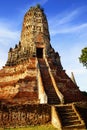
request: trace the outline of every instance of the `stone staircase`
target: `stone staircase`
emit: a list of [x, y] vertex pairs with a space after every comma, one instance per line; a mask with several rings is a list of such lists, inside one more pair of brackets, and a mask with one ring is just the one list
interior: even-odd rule
[[50, 58], [46, 59], [48, 60], [48, 63], [51, 70], [51, 72], [55, 80], [56, 84], [57, 85], [59, 90], [62, 94], [64, 97], [64, 103], [65, 103], [68, 104], [66, 103], [78, 102], [83, 101], [87, 101], [87, 97], [82, 94], [79, 88], [71, 79], [66, 73], [65, 70], [61, 69], [58, 64], [54, 64], [56, 63]]
[[62, 129], [63, 130], [67, 130], [67, 129], [71, 130], [69, 129], [74, 130], [72, 129], [80, 130], [78, 129], [84, 130], [85, 129], [85, 125], [83, 120], [81, 118], [79, 114], [76, 110], [74, 105], [72, 104], [70, 104], [68, 105], [56, 106], [56, 110], [57, 114], [59, 117], [61, 123]]
[[40, 69], [42, 80], [45, 92], [46, 92], [48, 99], [48, 104], [59, 104], [60, 102], [60, 101], [53, 86], [51, 78], [49, 73], [48, 68], [46, 64], [44, 59], [38, 59], [38, 61]]

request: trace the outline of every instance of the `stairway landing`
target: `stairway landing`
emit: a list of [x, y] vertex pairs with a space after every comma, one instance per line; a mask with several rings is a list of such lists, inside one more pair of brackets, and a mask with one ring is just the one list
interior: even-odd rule
[[74, 105], [75, 104], [68, 104], [64, 105], [61, 105], [55, 106], [55, 110], [57, 115], [56, 114], [60, 126], [61, 130], [71, 130], [69, 129], [74, 130], [80, 130], [78, 129], [83, 130], [85, 130], [85, 124], [83, 120], [81, 118]]

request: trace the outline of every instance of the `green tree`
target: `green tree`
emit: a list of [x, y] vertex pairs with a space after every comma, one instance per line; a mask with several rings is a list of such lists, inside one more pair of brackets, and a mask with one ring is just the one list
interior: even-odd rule
[[80, 63], [82, 63], [84, 67], [85, 66], [87, 69], [87, 47], [83, 48], [81, 51], [82, 53], [79, 58]]

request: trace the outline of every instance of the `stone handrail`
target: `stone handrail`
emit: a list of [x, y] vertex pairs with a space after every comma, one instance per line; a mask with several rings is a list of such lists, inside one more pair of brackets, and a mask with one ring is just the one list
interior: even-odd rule
[[72, 103], [72, 107], [79, 119], [84, 126], [85, 124], [83, 120], [82, 120], [78, 112], [75, 107], [74, 103]]
[[47, 96], [45, 92], [42, 80], [41, 75], [39, 64], [37, 59], [37, 69], [38, 73], [37, 77], [38, 83], [38, 93], [39, 99], [41, 104], [43, 104], [47, 103], [47, 99], [48, 101]]
[[63, 104], [64, 102], [64, 97], [60, 91], [59, 90], [55, 80], [52, 73], [48, 62], [46, 58], [45, 59], [46, 65], [47, 65], [49, 69], [48, 69], [52, 82], [56, 92], [59, 98], [61, 103]]
[[55, 106], [51, 106], [52, 117], [51, 121], [53, 126], [59, 129], [60, 130], [62, 130], [62, 126], [59, 114], [57, 113], [56, 108]]

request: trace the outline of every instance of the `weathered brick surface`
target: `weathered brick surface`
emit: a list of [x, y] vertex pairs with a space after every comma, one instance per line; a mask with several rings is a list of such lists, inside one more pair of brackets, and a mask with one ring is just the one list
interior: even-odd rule
[[0, 127], [22, 127], [30, 125], [39, 125], [49, 123], [51, 120], [51, 107], [47, 105], [43, 104], [45, 105], [38, 104], [36, 105], [29, 105], [13, 106], [5, 105], [7, 106], [3, 105], [0, 105]]
[[84, 96], [79, 89], [79, 88], [69, 77], [63, 69], [62, 71], [61, 65], [55, 64], [54, 60], [53, 62], [52, 59], [48, 59], [48, 62], [50, 66], [51, 70], [55, 80], [60, 91], [63, 95], [64, 97], [64, 101], [65, 103], [69, 103], [83, 101], [87, 101], [87, 97]]
[[36, 50], [37, 51], [36, 47], [41, 47], [43, 46], [45, 48], [44, 55], [48, 53], [50, 46], [50, 38], [49, 33], [47, 20], [45, 15], [43, 9], [40, 8], [42, 7], [35, 6], [37, 7], [33, 7], [28, 10], [30, 11], [27, 11], [24, 17], [23, 25], [22, 29], [21, 36], [19, 43], [14, 47], [16, 48], [10, 48], [9, 52], [8, 53], [8, 59], [6, 65], [7, 66], [14, 66], [23, 62], [23, 61], [27, 61], [29, 58], [30, 57], [35, 57], [37, 54]]
[[[16, 101], [17, 101], [17, 104], [21, 99], [21, 103], [25, 101], [30, 102], [31, 99], [31, 103], [36, 101], [37, 103], [38, 99], [38, 93], [37, 80], [36, 75], [37, 77], [36, 61], [36, 58], [29, 58], [28, 61], [27, 61], [22, 64], [14, 66], [7, 67], [7, 66], [3, 68], [0, 72], [0, 100], [10, 100], [12, 103]], [[18, 98], [18, 102], [17, 100]], [[13, 98], [13, 101], [12, 100]]]

